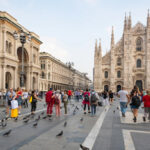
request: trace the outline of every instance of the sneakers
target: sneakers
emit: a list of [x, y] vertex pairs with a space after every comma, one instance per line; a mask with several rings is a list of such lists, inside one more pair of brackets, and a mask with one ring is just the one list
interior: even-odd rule
[[137, 121], [136, 117], [134, 117], [133, 120], [135, 123]]

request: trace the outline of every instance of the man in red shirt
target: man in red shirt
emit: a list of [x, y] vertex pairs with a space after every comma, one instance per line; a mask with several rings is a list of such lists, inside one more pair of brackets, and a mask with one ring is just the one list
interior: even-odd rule
[[150, 91], [147, 91], [147, 95], [143, 96], [144, 108], [144, 115], [143, 120], [145, 123], [147, 116], [148, 113], [148, 119], [150, 122]]
[[47, 115], [51, 117], [51, 115], [53, 111], [54, 98], [53, 97], [53, 91], [51, 87], [50, 89], [46, 94], [45, 100], [47, 104]]
[[71, 100], [72, 92], [71, 90], [68, 90], [68, 100]]

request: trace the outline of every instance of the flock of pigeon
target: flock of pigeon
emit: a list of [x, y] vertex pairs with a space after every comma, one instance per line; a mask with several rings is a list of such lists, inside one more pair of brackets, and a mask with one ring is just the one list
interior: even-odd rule
[[[34, 119], [32, 127], [33, 126], [35, 129], [38, 125], [38, 123], [40, 119], [44, 119], [49, 118], [49, 120], [52, 120], [52, 118], [47, 116], [48, 115], [44, 115], [44, 110], [41, 114], [40, 113], [36, 119], [35, 116], [36, 115], [26, 115], [26, 116], [22, 118], [22, 120], [24, 124], [28, 124], [28, 123], [30, 119]], [[0, 127], [1, 125], [3, 129], [4, 128], [7, 126], [7, 118], [3, 119], [1, 121]], [[7, 137], [11, 134], [12, 130], [13, 129], [9, 129], [9, 130], [2, 134], [2, 136]], [[74, 105], [75, 104], [71, 104], [73, 108], [74, 107], [75, 107], [73, 111], [73, 114], [71, 115], [75, 115], [77, 110], [79, 110], [79, 107]], [[63, 130], [59, 132], [56, 136], [56, 137], [60, 137], [63, 136]], [[80, 148], [83, 150], [89, 150], [89, 148], [85, 147], [81, 144], [80, 143]], [[83, 122], [84, 118], [82, 116], [80, 119], [80, 122]], [[66, 127], [67, 125], [67, 121], [65, 121], [63, 126]], [[17, 122], [18, 120], [18, 118], [15, 118], [14, 121]], [[81, 106], [83, 107], [82, 104]]]

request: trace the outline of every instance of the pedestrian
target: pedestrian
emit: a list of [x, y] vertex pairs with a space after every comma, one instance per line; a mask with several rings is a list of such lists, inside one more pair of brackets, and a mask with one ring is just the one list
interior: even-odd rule
[[130, 97], [131, 102], [130, 106], [131, 104], [131, 109], [133, 113], [134, 118], [133, 119], [134, 123], [135, 122], [137, 121], [138, 111], [139, 108], [141, 104], [141, 101], [138, 95], [138, 91], [137, 90], [133, 90], [131, 93], [131, 99]]
[[83, 98], [83, 102], [82, 102], [84, 106], [84, 114], [86, 114], [86, 106], [88, 106], [88, 113], [90, 113], [90, 93], [87, 88], [85, 93], [84, 91]]
[[19, 87], [18, 86], [15, 99], [17, 99], [18, 103], [18, 110], [19, 116], [21, 114], [21, 110], [22, 100], [23, 93], [21, 88]]
[[114, 98], [113, 100], [114, 96], [112, 90], [110, 90], [109, 93], [109, 99], [111, 106], [113, 104]]
[[96, 107], [98, 103], [99, 97], [97, 93], [93, 90], [92, 90], [90, 98], [91, 112], [91, 116], [95, 116], [96, 114]]
[[55, 93], [54, 100], [55, 107], [56, 117], [60, 116], [60, 111], [61, 99], [61, 95], [59, 90], [58, 89]]
[[108, 94], [106, 90], [102, 93], [103, 100], [103, 104], [104, 106], [109, 105], [108, 96]]
[[64, 109], [66, 115], [67, 113], [67, 111], [68, 99], [67, 91], [64, 91], [63, 101], [64, 105]]
[[71, 102], [72, 91], [70, 90], [68, 90], [68, 100]]
[[23, 90], [23, 96], [24, 104], [24, 108], [28, 108], [28, 99], [29, 95], [27, 91], [28, 90]]
[[125, 117], [125, 115], [128, 103], [129, 103], [129, 97], [128, 93], [125, 89], [125, 87], [123, 87], [122, 90], [119, 91], [117, 95], [120, 99], [120, 106], [122, 114], [122, 117]]
[[6, 113], [7, 113], [6, 117], [9, 117], [9, 111], [11, 107], [11, 102], [16, 95], [16, 94], [11, 87], [7, 93], [6, 91]]
[[36, 110], [37, 104], [37, 100], [42, 101], [40, 98], [38, 98], [35, 91], [32, 91], [30, 99], [31, 98], [32, 98], [31, 103], [31, 113], [33, 116]]
[[47, 114], [50, 118], [51, 116], [53, 111], [54, 99], [54, 95], [53, 90], [51, 87], [48, 92], [47, 91], [45, 99], [47, 106]]
[[148, 117], [149, 122], [150, 120], [150, 90], [148, 90], [147, 93], [147, 95], [143, 96], [144, 110], [144, 114], [143, 121], [145, 122]]

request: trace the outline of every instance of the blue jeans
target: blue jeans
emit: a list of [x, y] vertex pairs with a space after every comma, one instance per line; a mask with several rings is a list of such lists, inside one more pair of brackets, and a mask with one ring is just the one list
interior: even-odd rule
[[94, 115], [96, 114], [96, 105], [91, 105], [91, 114]]
[[124, 115], [125, 114], [127, 107], [126, 108], [127, 102], [120, 102], [120, 105], [121, 111]]

